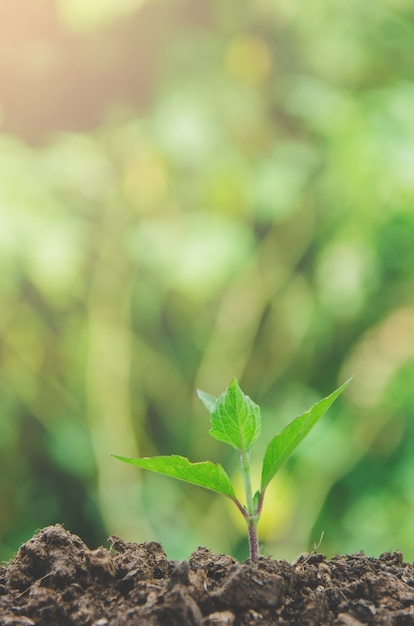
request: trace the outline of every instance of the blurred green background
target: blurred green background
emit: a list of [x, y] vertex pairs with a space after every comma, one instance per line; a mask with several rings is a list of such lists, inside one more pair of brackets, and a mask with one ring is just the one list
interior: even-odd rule
[[411, 0], [87, 0], [15, 0], [0, 7], [0, 455], [0, 559], [8, 559], [38, 528], [60, 522], [95, 548], [113, 533], [132, 541], [160, 540], [170, 558], [186, 558], [199, 544], [243, 558], [248, 555], [244, 524], [236, 508], [224, 497], [116, 462], [110, 453], [129, 456], [177, 453], [194, 460], [220, 461], [237, 481], [238, 465], [231, 449], [208, 437], [209, 417], [195, 396], [196, 387], [218, 396], [236, 375], [244, 391], [262, 406], [263, 434], [252, 454], [257, 475], [265, 445], [288, 421], [354, 374], [353, 382], [277, 476], [268, 492], [260, 532], [263, 553], [291, 560], [323, 539], [319, 549], [329, 555], [363, 550], [372, 555], [399, 548], [407, 560], [414, 560], [414, 7]]

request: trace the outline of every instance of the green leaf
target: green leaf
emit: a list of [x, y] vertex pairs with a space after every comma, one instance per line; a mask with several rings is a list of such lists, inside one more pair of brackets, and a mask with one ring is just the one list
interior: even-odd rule
[[233, 486], [229, 477], [222, 466], [208, 461], [195, 463], [191, 463], [187, 458], [176, 455], [139, 458], [132, 458], [115, 455], [111, 455], [122, 461], [150, 471], [169, 476], [225, 495], [232, 499], [235, 499], [235, 494]]
[[260, 407], [253, 402], [248, 396], [244, 394], [240, 388], [236, 379], [233, 379], [232, 383], [223, 394], [219, 396], [210, 417], [211, 421], [211, 428], [210, 433], [213, 437], [230, 445], [239, 450], [248, 450], [254, 444], [261, 432], [261, 426]]
[[264, 490], [281, 466], [309, 432], [319, 419], [327, 410], [346, 387], [350, 383], [350, 379], [328, 396], [315, 404], [306, 412], [302, 415], [296, 418], [278, 435], [271, 440], [266, 450], [263, 462], [261, 485], [261, 490]]
[[217, 400], [214, 396], [203, 391], [197, 389], [197, 394], [199, 398], [207, 410], [211, 413], [213, 412], [216, 404]]

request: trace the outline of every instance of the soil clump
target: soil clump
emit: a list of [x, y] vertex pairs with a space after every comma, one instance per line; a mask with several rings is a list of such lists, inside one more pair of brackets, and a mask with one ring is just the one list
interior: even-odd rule
[[300, 626], [414, 626], [414, 565], [404, 562], [401, 552], [385, 553], [378, 558], [367, 557], [363, 553], [337, 556], [328, 561], [323, 554], [315, 553], [302, 555], [293, 563], [261, 557], [255, 562], [247, 561], [240, 563], [230, 556], [213, 553], [200, 546], [185, 562], [169, 561], [161, 545], [154, 542], [142, 544], [128, 543], [115, 536], [109, 538], [110, 547], [90, 550], [79, 537], [57, 525], [43, 529], [21, 547], [13, 560], [0, 566], [0, 626]]

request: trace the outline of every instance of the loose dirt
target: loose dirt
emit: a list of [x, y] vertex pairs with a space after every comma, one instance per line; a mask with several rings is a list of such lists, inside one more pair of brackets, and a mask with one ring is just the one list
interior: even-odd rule
[[258, 561], [240, 563], [230, 556], [215, 554], [204, 548], [198, 548], [186, 562], [169, 561], [160, 544], [154, 542], [142, 544], [127, 543], [115, 536], [109, 538], [110, 549], [89, 550], [81, 539], [58, 525], [44, 529], [22, 546], [13, 561], [0, 567], [0, 626], [248, 626], [252, 625], [343, 626], [414, 626], [414, 566], [404, 562], [400, 552], [385, 553], [378, 558], [369, 558], [362, 553], [338, 556], [329, 561], [321, 554], [315, 553], [300, 556], [293, 564], [261, 556]]

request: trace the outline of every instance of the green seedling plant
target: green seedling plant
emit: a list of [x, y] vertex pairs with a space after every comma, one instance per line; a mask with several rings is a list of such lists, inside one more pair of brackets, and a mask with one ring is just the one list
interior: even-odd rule
[[236, 505], [247, 524], [251, 560], [257, 560], [259, 556], [259, 548], [257, 528], [267, 487], [282, 465], [317, 422], [348, 385], [350, 379], [329, 395], [312, 406], [308, 411], [297, 417], [270, 441], [265, 451], [262, 468], [260, 488], [253, 493], [251, 481], [250, 453], [261, 432], [261, 420], [260, 407], [244, 394], [239, 385], [237, 379], [233, 379], [228, 388], [217, 398], [205, 392], [197, 390], [198, 396], [210, 414], [211, 428], [209, 432], [212, 437], [233, 447], [239, 454], [246, 504], [242, 504], [236, 495], [234, 487], [225, 469], [219, 464], [208, 461], [192, 463], [187, 458], [177, 455], [134, 458], [113, 455], [115, 458], [143, 469], [169, 476], [210, 490], [225, 495]]

